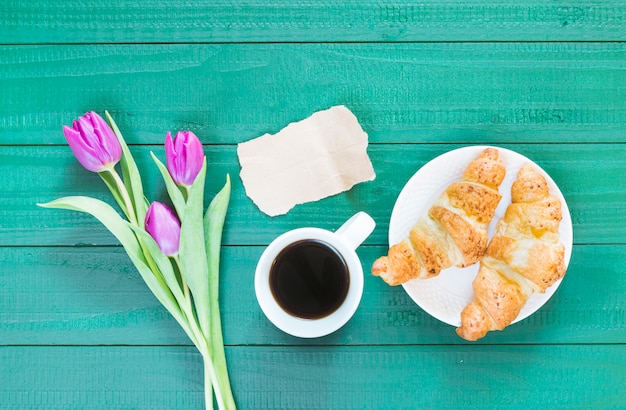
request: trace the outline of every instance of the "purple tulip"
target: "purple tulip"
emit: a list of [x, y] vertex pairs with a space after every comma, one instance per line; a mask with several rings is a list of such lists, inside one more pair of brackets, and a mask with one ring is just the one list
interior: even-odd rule
[[176, 135], [173, 141], [170, 132], [167, 133], [165, 145], [167, 168], [172, 178], [177, 185], [190, 187], [192, 185], [201, 169], [204, 161], [204, 153], [202, 144], [195, 134], [190, 131], [180, 131]]
[[145, 229], [154, 239], [165, 255], [170, 256], [174, 256], [178, 254], [179, 248], [181, 225], [174, 211], [164, 204], [156, 201], [150, 205], [145, 218]]
[[67, 141], [77, 160], [88, 170], [94, 172], [101, 172], [113, 168], [121, 158], [122, 152], [121, 146], [115, 134], [103, 118], [94, 112], [89, 112], [78, 118], [78, 120], [73, 121], [72, 128], [63, 125], [63, 130]]

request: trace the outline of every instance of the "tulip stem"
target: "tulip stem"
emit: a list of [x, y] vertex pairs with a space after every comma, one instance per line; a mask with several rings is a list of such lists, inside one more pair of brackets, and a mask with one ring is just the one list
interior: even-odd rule
[[[193, 335], [197, 341], [196, 345], [202, 355], [204, 364], [205, 401], [206, 409], [208, 410], [213, 408], [213, 393], [220, 409], [227, 409], [232, 408], [226, 402], [221, 390], [223, 387], [221, 382], [222, 378], [217, 374], [226, 370], [216, 369], [216, 365], [213, 361], [210, 342], [207, 337], [201, 330], [194, 312], [192, 298], [189, 288], [185, 280], [181, 277], [183, 292], [185, 299], [185, 303], [183, 306], [183, 311], [186, 316]], [[181, 270], [180, 260], [177, 254], [171, 258], [179, 271]]]
[[204, 381], [205, 403], [205, 410], [213, 410], [213, 386], [211, 378], [211, 373], [208, 367], [209, 363], [208, 362], [212, 359], [209, 357], [203, 355], [204, 373]]
[[[187, 319], [190, 325], [194, 329], [194, 333], [199, 342], [205, 339], [200, 329], [196, 316], [194, 312], [191, 294], [188, 285], [181, 274], [180, 276], [181, 286], [183, 293], [184, 299], [183, 303], [180, 304]], [[180, 261], [178, 255], [171, 257], [177, 270], [180, 272], [181, 268]], [[200, 346], [197, 347], [200, 349]]]
[[132, 202], [124, 184], [118, 173], [116, 172], [114, 168], [109, 169], [111, 170], [107, 170], [113, 178], [116, 184], [125, 206], [126, 215], [129, 219], [130, 222], [136, 226], [139, 226]]
[[183, 195], [184, 200], [186, 203], [190, 195], [191, 187], [192, 186], [183, 185], [179, 185], [180, 188]]

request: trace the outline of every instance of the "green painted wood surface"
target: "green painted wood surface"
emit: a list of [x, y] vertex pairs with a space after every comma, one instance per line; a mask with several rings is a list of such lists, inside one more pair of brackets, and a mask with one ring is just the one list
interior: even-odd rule
[[[38, 208], [34, 204], [64, 195], [85, 194], [108, 199], [102, 182], [75, 163], [60, 128], [87, 110], [109, 110], [118, 122], [146, 178], [149, 198], [163, 198], [163, 188], [148, 153], [153, 151], [163, 158], [162, 142], [167, 130], [193, 129], [205, 144], [210, 165], [207, 201], [221, 186], [226, 172], [233, 178], [233, 195], [224, 237], [221, 298], [224, 333], [235, 396], [240, 409], [624, 408], [626, 321], [626, 1], [492, 2], [445, 0], [431, 2], [223, 1], [81, 1], [9, 0], [0, 7], [0, 238], [0, 409], [202, 409], [202, 363], [187, 338], [147, 289], [113, 237], [87, 215]], [[302, 340], [283, 334], [264, 318], [254, 298], [252, 276], [263, 246], [283, 231], [308, 224], [333, 229], [357, 210], [367, 210], [379, 226], [359, 251], [365, 270], [385, 251], [389, 216], [401, 187], [420, 166], [446, 151], [471, 144], [497, 145], [520, 152], [543, 166], [561, 187], [572, 213], [575, 246], [568, 274], [553, 298], [537, 314], [475, 343], [463, 342], [450, 327], [425, 314], [399, 287], [392, 288], [366, 273], [364, 297], [356, 315], [343, 329], [322, 339]], [[350, 192], [297, 207], [284, 217], [268, 218], [246, 197], [239, 176], [235, 144], [280, 128], [336, 103], [350, 107], [370, 137], [369, 153], [377, 173], [376, 181], [355, 186]]]
[[[283, 231], [305, 224], [334, 230], [359, 208], [369, 212], [378, 222], [378, 227], [366, 243], [387, 245], [387, 228], [392, 208], [404, 184], [422, 165], [441, 154], [460, 146], [443, 144], [372, 144], [368, 149], [377, 174], [376, 181], [358, 185], [348, 193], [328, 198], [318, 202], [298, 206], [286, 216], [271, 218], [262, 213], [246, 195], [240, 179], [236, 146], [213, 145], [205, 148], [210, 167], [205, 202], [222, 186], [224, 175], [229, 172], [233, 177], [232, 205], [227, 216], [227, 229], [224, 240], [225, 244], [266, 244]], [[1, 194], [0, 211], [4, 217], [0, 229], [0, 245], [114, 245], [117, 241], [90, 215], [38, 208], [35, 204], [49, 201], [59, 196], [87, 194], [111, 201], [99, 177], [83, 169], [73, 157], [67, 146], [39, 147], [22, 146], [18, 147], [0, 147], [0, 172], [8, 177]], [[626, 144], [502, 144], [534, 160], [549, 173], [560, 187], [568, 203], [574, 224], [576, 243], [624, 243], [626, 221], [626, 170]], [[164, 194], [163, 183], [148, 152], [153, 151], [164, 160], [162, 146], [140, 147], [133, 148], [134, 155], [146, 177], [146, 195], [151, 199], [161, 199]], [[40, 176], [24, 185], [33, 172]]]
[[[623, 386], [626, 382], [626, 351], [619, 345], [582, 346], [463, 346], [414, 346], [406, 348], [394, 346], [258, 347], [239, 346], [227, 349], [227, 360], [237, 369], [232, 381], [241, 409], [332, 409], [499, 408], [523, 409], [534, 408], [568, 409], [577, 408], [623, 408]], [[11, 370], [0, 373], [3, 390], [3, 404], [5, 409], [42, 408], [57, 410], [70, 408], [119, 409], [147, 409], [198, 408], [202, 406], [201, 358], [192, 348], [176, 346], [142, 347], [114, 346], [57, 347], [33, 346], [20, 348], [0, 346], [0, 358]], [[33, 391], [31, 381], [47, 387], [48, 391]], [[69, 376], [74, 382], [70, 385], [63, 380]]]
[[624, 0], [563, 1], [551, 2], [528, 0], [509, 2], [500, 0], [487, 2], [479, 1], [440, 0], [435, 2], [401, 1], [347, 1], [343, 2], [321, 1], [294, 2], [289, 0], [255, 1], [206, 0], [190, 2], [174, 2], [163, 0], [148, 0], [138, 3], [127, 0], [83, 0], [79, 6], [71, 2], [51, 2], [44, 0], [9, 0], [0, 11], [0, 18], [4, 23], [0, 28], [2, 43], [27, 43], [190, 42], [259, 42], [296, 41], [319, 42], [350, 41], [484, 41], [625, 40]]
[[512, 43], [451, 43], [229, 44], [185, 45], [20, 46], [0, 47], [0, 131], [0, 144], [63, 144], [58, 125], [67, 123], [88, 109], [112, 112], [130, 144], [161, 144], [166, 130], [189, 128], [204, 136], [206, 143], [232, 143], [275, 132], [289, 123], [307, 117], [314, 111], [342, 103], [354, 111], [373, 142], [463, 143], [488, 142], [624, 142], [626, 115], [626, 42]]
[[[5, 248], [0, 271], [0, 278], [5, 296], [0, 302], [0, 344], [37, 344], [72, 345], [127, 344], [140, 345], [163, 344], [191, 344], [175, 322], [146, 289], [123, 251], [115, 247], [60, 248], [56, 247]], [[402, 289], [388, 287], [379, 279], [366, 273], [364, 296], [358, 312], [342, 331], [318, 340], [302, 340], [283, 334], [265, 319], [256, 302], [253, 285], [254, 267], [264, 247], [260, 246], [227, 246], [223, 251], [223, 282], [227, 285], [221, 290], [222, 312], [226, 343], [231, 345], [302, 344], [378, 345], [397, 344], [401, 345], [466, 344], [454, 334], [454, 328], [439, 322], [417, 307]], [[574, 249], [572, 263], [565, 280], [553, 298], [537, 313], [502, 332], [489, 334], [481, 343], [490, 344], [506, 344], [621, 343], [626, 337], [625, 316], [626, 276], [623, 272], [626, 249], [623, 245], [577, 245]], [[366, 268], [386, 249], [381, 246], [366, 246], [358, 251]]]

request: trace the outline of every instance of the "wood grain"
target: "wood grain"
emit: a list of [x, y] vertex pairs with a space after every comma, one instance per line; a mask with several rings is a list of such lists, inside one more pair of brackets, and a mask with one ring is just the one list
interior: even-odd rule
[[[619, 408], [624, 403], [621, 388], [626, 382], [626, 353], [620, 345], [582, 345], [571, 346], [381, 346], [345, 347], [341, 346], [263, 347], [242, 346], [227, 349], [227, 360], [237, 371], [231, 376], [238, 406], [243, 409], [327, 409], [330, 402], [333, 409], [430, 408], [495, 408], [503, 404], [512, 409], [543, 408], [563, 409], [580, 408]], [[5, 409], [38, 408], [43, 405], [46, 409], [87, 408], [112, 410], [133, 409], [202, 409], [201, 358], [194, 348], [177, 346], [6, 347], [0, 347], [0, 360], [8, 371], [0, 372], [0, 395]]]
[[[34, 204], [66, 195], [88, 195], [109, 200], [102, 181], [76, 164], [60, 130], [85, 111], [112, 112], [144, 173], [148, 198], [164, 200], [165, 191], [148, 154], [153, 151], [162, 158], [165, 132], [190, 129], [204, 141], [209, 161], [207, 200], [222, 186], [226, 172], [232, 176], [233, 192], [225, 229], [220, 297], [228, 363], [237, 403], [241, 409], [405, 409], [512, 408], [587, 409], [624, 407], [626, 320], [626, 241], [626, 0], [484, 2], [478, 0], [303, 2], [283, 0], [105, 1], [7, 0], [0, 6], [0, 387], [0, 409], [59, 409], [203, 409], [202, 360], [183, 332], [149, 292], [116, 240], [88, 215], [39, 208]], [[535, 314], [474, 344], [456, 337], [454, 329], [429, 316], [399, 287], [390, 287], [367, 273], [370, 264], [387, 249], [387, 229], [392, 206], [403, 185], [422, 165], [448, 150], [475, 144], [495, 145], [515, 150], [540, 164], [561, 187], [572, 213], [575, 245], [568, 273], [554, 297]], [[265, 245], [281, 232], [308, 224], [333, 230], [358, 209], [368, 211], [379, 224], [359, 253], [366, 271], [364, 298], [355, 316], [342, 330], [321, 339], [303, 340], [283, 334], [262, 315], [253, 291], [254, 267]], [[370, 137], [369, 152], [378, 178], [337, 196], [297, 207], [286, 216], [269, 219], [246, 196], [238, 175], [236, 144], [283, 127], [338, 103], [352, 109]]]
[[[223, 186], [226, 173], [231, 175], [233, 183], [232, 197], [223, 242], [230, 245], [267, 244], [280, 233], [295, 227], [311, 225], [334, 230], [358, 210], [367, 211], [377, 222], [377, 227], [367, 244], [387, 244], [387, 228], [393, 206], [403, 186], [418, 169], [433, 158], [459, 146], [443, 144], [373, 144], [367, 149], [378, 177], [374, 181], [357, 185], [348, 192], [316, 202], [300, 205], [284, 216], [271, 218], [262, 213], [247, 196], [239, 178], [239, 167], [235, 146], [210, 145], [206, 147], [209, 171], [205, 203]], [[38, 208], [35, 204], [70, 195], [89, 195], [112, 201], [99, 177], [83, 169], [73, 157], [68, 146], [40, 147], [6, 147], [0, 147], [0, 174], [7, 177], [0, 195], [0, 244], [12, 246], [35, 245], [116, 245], [116, 240], [91, 216], [74, 212]], [[501, 145], [516, 151], [536, 162], [549, 173], [559, 186], [567, 200], [573, 220], [576, 243], [624, 243], [624, 227], [626, 223], [626, 168], [624, 164], [626, 144], [551, 144], [546, 146], [533, 144]], [[133, 147], [134, 155], [145, 178], [146, 194], [150, 200], [164, 200], [164, 186], [148, 152], [153, 151], [164, 160], [162, 146]]]
[[105, 3], [95, 0], [85, 0], [80, 3], [36, 1], [10, 1], [0, 11], [0, 19], [5, 22], [0, 28], [0, 38], [4, 44], [58, 43], [165, 42], [261, 42], [294, 41], [298, 42], [373, 41], [395, 42], [402, 41], [543, 41], [591, 40], [615, 41], [624, 39], [624, 0], [596, 0], [583, 3], [571, 1], [548, 3], [536, 0], [512, 2], [494, 1], [490, 2], [445, 0], [435, 2], [397, 1], [383, 2], [369, 1], [349, 2], [311, 1], [294, 3], [288, 0], [252, 1], [203, 0], [191, 3], [160, 0], [147, 0], [139, 4], [123, 0], [110, 0]]
[[374, 143], [457, 143], [626, 142], [626, 42], [605, 43], [494, 43], [457, 43], [341, 44], [289, 44], [131, 45], [11, 46], [0, 49], [0, 144], [64, 144], [60, 128], [88, 110], [111, 111], [130, 144], [159, 144], [168, 130], [189, 129], [204, 136], [206, 142], [231, 144], [276, 131], [331, 105], [345, 104], [353, 111]]
[[[24, 248], [4, 248], [0, 265], [0, 282], [5, 296], [0, 300], [0, 345], [72, 345], [127, 344], [142, 345], [191, 344], [184, 333], [148, 290], [123, 251], [117, 247], [60, 248], [56, 247]], [[347, 325], [335, 334], [316, 340], [303, 340], [286, 335], [276, 328], [265, 318], [256, 301], [253, 285], [254, 269], [263, 249], [259, 246], [228, 246], [223, 249], [221, 272], [222, 287], [220, 296], [226, 343], [230, 345], [361, 345], [466, 344], [454, 332], [454, 328], [432, 318], [411, 300], [401, 287], [389, 287], [378, 278], [371, 276], [368, 270], [375, 258], [387, 252], [384, 246], [367, 246], [358, 250], [365, 272], [365, 292], [357, 313]], [[564, 281], [553, 298], [535, 314], [501, 332], [493, 332], [480, 342], [488, 344], [504, 344], [621, 343], [626, 337], [626, 278], [622, 273], [626, 250], [624, 245], [604, 246], [574, 246], [572, 261]]]

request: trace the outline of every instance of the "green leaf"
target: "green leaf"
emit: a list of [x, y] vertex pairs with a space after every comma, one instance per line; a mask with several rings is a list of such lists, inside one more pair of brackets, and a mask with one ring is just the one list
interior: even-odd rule
[[150, 256], [155, 263], [160, 273], [169, 289], [177, 301], [180, 306], [183, 303], [185, 298], [183, 294], [181, 285], [178, 280], [171, 261], [161, 250], [156, 242], [149, 233], [142, 229], [131, 224], [128, 224], [135, 234], [142, 245], [144, 252], [148, 252]]
[[46, 208], [53, 208], [70, 210], [88, 213], [97, 219], [116, 237], [121, 244], [148, 287], [156, 297], [180, 324], [193, 342], [197, 343], [188, 323], [182, 314], [180, 307], [166, 284], [158, 279], [148, 266], [140, 245], [129, 223], [123, 219], [111, 206], [104, 202], [93, 198], [81, 196], [74, 196], [61, 198], [39, 206]]
[[228, 408], [234, 408], [225, 355], [219, 304], [219, 272], [221, 243], [224, 224], [230, 198], [231, 190], [230, 178], [227, 174], [225, 186], [216, 195], [211, 202], [204, 217], [205, 246], [209, 273], [209, 293], [210, 303], [209, 307], [211, 315], [210, 324], [209, 345], [216, 373], [223, 396]]
[[225, 218], [229, 203], [231, 190], [230, 178], [227, 174], [225, 186], [216, 195], [211, 202], [204, 217], [204, 222], [205, 248], [209, 270], [210, 284], [211, 289], [217, 289], [219, 285], [219, 269], [221, 242], [223, 229]]
[[120, 131], [115, 122], [108, 112], [109, 111], [105, 111], [106, 117], [119, 141], [122, 148], [123, 154], [120, 163], [124, 184], [129, 194], [134, 207], [137, 220], [140, 223], [144, 221], [148, 206], [144, 196], [142, 183], [139, 172], [133, 157]]
[[100, 176], [112, 194], [115, 200], [122, 210], [127, 217], [129, 217], [129, 211], [126, 206], [125, 202], [114, 177], [112, 173], [108, 171], [104, 171], [99, 173]]
[[203, 217], [203, 205], [204, 185], [206, 173], [206, 158], [202, 168], [190, 190], [181, 220], [181, 227], [179, 257], [181, 268], [181, 273], [193, 296], [194, 304], [201, 329], [206, 338], [209, 334], [210, 330], [208, 280], [208, 269], [205, 251], [204, 232], [202, 221]]
[[185, 201], [182, 192], [173, 180], [166, 167], [156, 156], [152, 151], [151, 155], [159, 170], [162, 176], [169, 196], [180, 220], [184, 212], [185, 206]]

